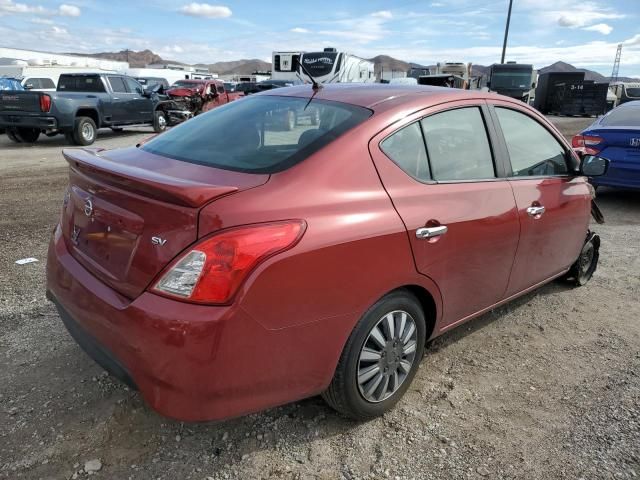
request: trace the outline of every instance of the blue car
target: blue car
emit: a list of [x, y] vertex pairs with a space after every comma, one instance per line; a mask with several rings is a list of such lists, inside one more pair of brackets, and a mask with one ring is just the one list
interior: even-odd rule
[[605, 175], [590, 180], [595, 187], [601, 186], [640, 189], [640, 101], [630, 101], [619, 106], [597, 120], [591, 125], [573, 138], [572, 145], [586, 154], [600, 156], [610, 160], [610, 167]]

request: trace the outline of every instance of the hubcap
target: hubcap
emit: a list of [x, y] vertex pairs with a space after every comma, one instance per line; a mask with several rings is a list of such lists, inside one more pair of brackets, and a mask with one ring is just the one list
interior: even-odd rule
[[398, 390], [411, 370], [415, 359], [417, 343], [417, 331], [415, 321], [408, 312], [398, 310], [389, 313], [382, 317], [371, 330], [360, 352], [357, 376], [359, 390], [364, 399], [374, 404], [386, 400]]
[[88, 141], [92, 140], [94, 135], [94, 131], [90, 124], [86, 123], [82, 125], [82, 127], [81, 132], [84, 139]]
[[584, 250], [581, 254], [579, 260], [579, 274], [581, 278], [589, 274], [588, 273], [594, 258], [594, 248], [592, 244], [590, 244]]
[[158, 118], [158, 125], [159, 125], [161, 129], [164, 129], [166, 127], [167, 123], [166, 119], [164, 115], [160, 115]]

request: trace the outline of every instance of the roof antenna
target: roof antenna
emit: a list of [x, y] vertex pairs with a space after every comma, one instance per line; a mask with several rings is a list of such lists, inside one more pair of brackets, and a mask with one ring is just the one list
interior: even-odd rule
[[313, 76], [311, 75], [303, 64], [303, 57], [298, 63], [298, 64], [304, 73], [308, 76], [312, 83], [312, 86], [313, 90], [318, 90], [324, 87], [322, 84], [317, 82]]

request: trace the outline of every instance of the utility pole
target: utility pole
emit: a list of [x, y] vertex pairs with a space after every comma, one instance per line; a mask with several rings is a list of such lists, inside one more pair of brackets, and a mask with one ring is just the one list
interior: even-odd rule
[[513, 0], [509, 0], [509, 5], [507, 18], [504, 37], [502, 52], [501, 59], [501, 64], [505, 64], [505, 56], [508, 37], [509, 28], [512, 9]]

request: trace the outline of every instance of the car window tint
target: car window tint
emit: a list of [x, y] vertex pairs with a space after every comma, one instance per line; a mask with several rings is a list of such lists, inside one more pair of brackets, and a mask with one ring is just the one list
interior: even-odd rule
[[262, 95], [232, 102], [204, 113], [152, 139], [141, 147], [145, 151], [175, 159], [230, 170], [255, 173], [276, 173], [302, 161], [347, 131], [369, 118], [371, 110], [346, 104], [315, 99], [310, 103], [308, 98], [269, 96]]
[[52, 79], [48, 78], [41, 78], [39, 79], [40, 83], [40, 87], [38, 88], [47, 89], [54, 89], [57, 87], [56, 86]]
[[552, 134], [536, 121], [525, 114], [507, 108], [495, 108], [502, 129], [507, 146], [513, 172], [513, 176], [519, 176], [562, 175], [568, 172], [565, 149], [555, 138]]
[[606, 126], [640, 127], [640, 105], [624, 104], [623, 105], [613, 110], [604, 116], [601, 121], [601, 125]]
[[41, 83], [39, 78], [28, 78], [24, 83], [25, 86], [29, 86], [29, 88], [36, 89], [40, 89], [41, 87]]
[[426, 143], [433, 179], [439, 181], [478, 180], [495, 178], [495, 172], [491, 150], [485, 126], [480, 109], [476, 107], [467, 107], [448, 111], [432, 115], [421, 120]]
[[112, 88], [113, 92], [118, 93], [127, 93], [127, 88], [126, 90], [124, 79], [121, 77], [108, 77], [108, 80]]
[[218, 85], [217, 88], [218, 93], [224, 93], [225, 91], [224, 86], [220, 85]]
[[138, 93], [142, 90], [142, 86], [136, 81], [130, 78], [126, 78], [125, 80], [130, 93]]
[[425, 148], [424, 141], [419, 123], [416, 122], [394, 133], [383, 141], [380, 146], [384, 153], [406, 173], [411, 176], [419, 180], [430, 180], [431, 176]]

